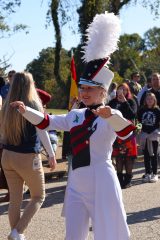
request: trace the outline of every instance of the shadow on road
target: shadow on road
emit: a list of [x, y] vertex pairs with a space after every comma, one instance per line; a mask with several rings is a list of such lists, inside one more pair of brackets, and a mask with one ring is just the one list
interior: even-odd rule
[[144, 162], [142, 161], [136, 161], [134, 165], [133, 172], [134, 177], [136, 175], [142, 174], [142, 176], [145, 172], [144, 166]]
[[148, 209], [144, 211], [135, 212], [127, 213], [128, 216], [127, 219], [128, 224], [134, 224], [143, 222], [152, 221], [159, 219], [160, 219], [160, 208], [158, 207], [156, 208], [154, 208]]
[[[52, 206], [56, 204], [60, 204], [64, 202], [64, 197], [66, 186], [58, 186], [56, 187], [50, 187], [47, 189], [46, 190], [46, 195], [45, 200], [42, 206], [42, 208], [46, 208]], [[22, 208], [26, 208], [25, 207], [29, 201], [30, 200], [30, 196], [29, 194], [25, 195], [24, 193], [24, 197], [23, 204]], [[61, 179], [59, 180], [55, 180], [55, 182], [61, 182], [65, 181], [65, 179]], [[50, 182], [52, 181], [51, 179]]]
[[[64, 186], [51, 187], [47, 188], [46, 191], [46, 197], [44, 202], [42, 206], [42, 208], [46, 208], [52, 206], [56, 204], [59, 204], [64, 202], [64, 198], [65, 190], [66, 186], [62, 185]], [[3, 205], [0, 205], [0, 215], [8, 214], [8, 203], [3, 203]], [[53, 181], [58, 183], [62, 182], [66, 182], [67, 178], [66, 176], [60, 179], [56, 179], [52, 178], [45, 182], [48, 184], [53, 183]], [[20, 209], [24, 209], [30, 200], [30, 194], [25, 194], [24, 192], [23, 204], [22, 202], [22, 208]]]
[[132, 184], [133, 186], [138, 185], [144, 184], [142, 180], [142, 178], [136, 178], [132, 179]]
[[4, 204], [0, 206], [0, 216], [6, 214], [8, 214], [8, 203], [2, 203]]
[[64, 186], [60, 186], [62, 187], [57, 187], [51, 188], [46, 190], [46, 198], [44, 203], [43, 204], [42, 208], [44, 208], [52, 206], [56, 204], [60, 204], [64, 202], [64, 196], [66, 187]]

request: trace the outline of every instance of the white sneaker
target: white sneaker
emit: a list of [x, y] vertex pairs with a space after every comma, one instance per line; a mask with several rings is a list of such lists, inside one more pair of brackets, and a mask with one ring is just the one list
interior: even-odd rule
[[150, 182], [153, 183], [157, 182], [158, 180], [158, 175], [154, 174], [151, 176], [151, 178]]
[[8, 237], [8, 240], [26, 240], [25, 236], [23, 235], [25, 234], [19, 234], [16, 229], [13, 229]]
[[150, 182], [151, 178], [151, 174], [145, 174], [144, 179], [143, 177], [143, 182], [148, 183], [146, 182]]

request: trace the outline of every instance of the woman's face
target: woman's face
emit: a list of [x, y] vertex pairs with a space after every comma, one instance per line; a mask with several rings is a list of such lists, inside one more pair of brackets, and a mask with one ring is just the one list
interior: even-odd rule
[[85, 85], [81, 85], [79, 89], [80, 97], [82, 101], [86, 106], [95, 105], [99, 104], [103, 102], [103, 95], [104, 97], [103, 92], [104, 90], [102, 88], [98, 87]]
[[149, 108], [151, 108], [155, 105], [154, 104], [155, 101], [153, 96], [147, 96], [146, 99], [146, 103]]
[[127, 88], [123, 87], [125, 86], [120, 86], [117, 90], [117, 94], [120, 95], [124, 94], [122, 95], [126, 96], [128, 92]]

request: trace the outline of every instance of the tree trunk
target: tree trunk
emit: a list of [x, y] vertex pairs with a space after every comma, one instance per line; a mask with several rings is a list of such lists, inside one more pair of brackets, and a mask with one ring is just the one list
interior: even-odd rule
[[128, 4], [131, 0], [122, 0], [124, 1], [116, 0], [112, 0], [110, 4], [110, 12], [112, 12], [117, 15], [119, 14], [120, 10], [124, 5]]
[[52, 0], [51, 7], [51, 14], [53, 23], [55, 30], [56, 45], [55, 48], [55, 59], [54, 72], [55, 78], [59, 86], [65, 91], [66, 86], [65, 85], [64, 81], [62, 81], [61, 74], [60, 75], [60, 70], [61, 50], [62, 46], [61, 41], [61, 32], [59, 23], [58, 18], [58, 9], [60, 1], [58, 0]]

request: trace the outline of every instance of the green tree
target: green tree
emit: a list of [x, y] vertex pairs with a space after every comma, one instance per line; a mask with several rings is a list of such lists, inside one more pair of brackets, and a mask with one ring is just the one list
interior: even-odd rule
[[37, 87], [40, 88], [44, 89], [46, 79], [47, 80], [54, 79], [53, 67], [54, 63], [54, 58], [55, 50], [52, 48], [50, 47], [46, 49], [42, 49], [37, 59], [35, 59], [26, 66], [26, 70], [32, 73]]
[[143, 67], [143, 71], [147, 73], [145, 74], [148, 76], [153, 72], [159, 72], [160, 66], [160, 28], [158, 28], [154, 27], [154, 28], [148, 30], [144, 35], [144, 39], [145, 47], [146, 51], [144, 53], [142, 57]]
[[120, 11], [123, 6], [128, 4], [133, 0], [111, 0], [109, 6], [109, 12], [113, 12], [117, 15], [118, 15]]
[[[160, 0], [133, 0], [135, 3], [135, 4], [140, 3], [143, 7], [148, 8], [150, 9], [151, 13], [153, 13], [156, 19], [157, 17], [158, 19], [160, 7]], [[129, 0], [131, 1], [133, 1], [131, 0]]]
[[55, 30], [56, 45], [55, 55], [55, 59], [54, 72], [57, 83], [61, 86], [64, 91], [65, 91], [65, 86], [63, 81], [62, 80], [60, 72], [60, 57], [62, 45], [61, 40], [61, 34], [60, 25], [58, 19], [58, 9], [60, 1], [59, 0], [55, 0], [51, 2], [51, 15]]
[[120, 37], [119, 50], [112, 55], [111, 59], [111, 63], [112, 63], [110, 67], [113, 71], [117, 71], [121, 77], [126, 78], [130, 78], [130, 74], [135, 71], [139, 71], [142, 77], [142, 82], [146, 81], [146, 78], [150, 76], [152, 72], [154, 72], [159, 71], [160, 67], [160, 29], [158, 28], [152, 28], [145, 33], [143, 39], [137, 34], [130, 34], [132, 35], [125, 34]]
[[160, 28], [155, 27], [151, 29], [150, 29], [144, 34], [144, 38], [145, 44], [147, 50], [155, 49], [159, 46], [160, 40]]
[[[98, 13], [102, 13], [106, 10], [110, 12], [113, 12], [118, 15], [123, 6], [133, 3], [133, 4], [137, 4], [137, 0], [84, 0], [80, 0], [81, 5], [82, 6], [78, 7], [77, 11], [79, 15], [79, 24], [78, 24], [80, 35], [81, 33], [81, 43], [77, 48], [76, 53], [76, 62], [78, 69], [78, 77], [83, 67], [83, 63], [80, 61], [81, 57], [81, 45], [84, 45], [83, 44], [85, 40], [85, 36], [84, 34], [88, 24], [92, 21], [94, 16]], [[68, 14], [72, 8], [73, 3], [69, 1], [59, 0], [51, 0], [50, 9], [49, 13], [50, 11], [52, 18], [53, 24], [55, 29], [56, 49], [55, 60], [56, 58], [54, 69], [55, 76], [58, 84], [62, 86], [63, 89], [64, 87], [62, 80], [61, 82], [60, 70], [59, 72], [60, 66], [60, 54], [62, 45], [61, 42], [61, 25], [63, 25], [71, 19]], [[149, 7], [154, 14], [158, 15], [159, 12], [160, 0], [141, 0], [141, 4], [145, 7]]]
[[[0, 39], [4, 38], [5, 37], [9, 37], [15, 33], [19, 31], [24, 30], [28, 33], [27, 26], [23, 24], [16, 24], [12, 26], [11, 25], [9, 22], [9, 18], [11, 14], [15, 13], [15, 12], [18, 6], [19, 8], [21, 4], [21, 0], [14, 0], [10, 1], [6, 0], [1, 0], [0, 3]], [[9, 64], [8, 63], [11, 56], [7, 58], [5, 56], [3, 57], [1, 55], [0, 63], [0, 67], [4, 70], [6, 69], [11, 65]]]
[[26, 30], [26, 33], [28, 33], [27, 28], [27, 26], [22, 24], [16, 24], [12, 26], [10, 25], [9, 20], [10, 15], [15, 13], [18, 6], [19, 8], [21, 4], [21, 0], [14, 0], [10, 1], [6, 0], [1, 0], [0, 3], [0, 38], [1, 38], [12, 35], [14, 33], [21, 30]]
[[39, 54], [38, 58], [33, 60], [32, 62], [27, 65], [26, 70], [32, 73], [37, 87], [45, 90], [53, 95], [53, 102], [51, 103], [52, 107], [57, 107], [59, 103], [59, 107], [63, 108], [67, 107], [68, 103], [69, 89], [69, 79], [68, 81], [70, 74], [70, 58], [67, 51], [63, 49], [61, 51], [61, 63], [60, 70], [61, 78], [65, 87], [65, 92], [61, 87], [56, 81], [53, 69], [53, 67], [55, 63], [55, 48], [54, 48], [48, 47], [50, 48], [44, 49], [39, 53]]
[[154, 72], [160, 72], [160, 43], [159, 46], [155, 49], [145, 51], [141, 59], [142, 59], [143, 64], [142, 66], [142, 70], [145, 74], [147, 78], [148, 77]]
[[149, 8], [151, 12], [156, 16], [154, 17], [158, 17], [159, 14], [160, 0], [110, 0], [109, 9], [110, 12], [114, 12], [115, 14], [119, 14], [121, 9], [122, 9], [123, 6], [131, 4], [136, 5], [138, 3], [142, 5], [143, 7], [148, 8]]
[[101, 13], [104, 12], [109, 9], [109, 1], [107, 0], [81, 0], [81, 5], [77, 10], [77, 11], [79, 15], [79, 30], [81, 34], [81, 42], [82, 44], [85, 40], [85, 32], [89, 23], [91, 23], [94, 17], [97, 13]]
[[130, 74], [134, 71], [140, 71], [142, 65], [141, 56], [143, 54], [144, 46], [144, 41], [138, 34], [134, 34], [128, 35], [130, 34], [125, 34], [121, 36], [120, 37], [119, 46], [119, 50], [112, 54], [111, 61], [111, 69], [117, 71], [121, 77], [126, 78], [130, 78]]

